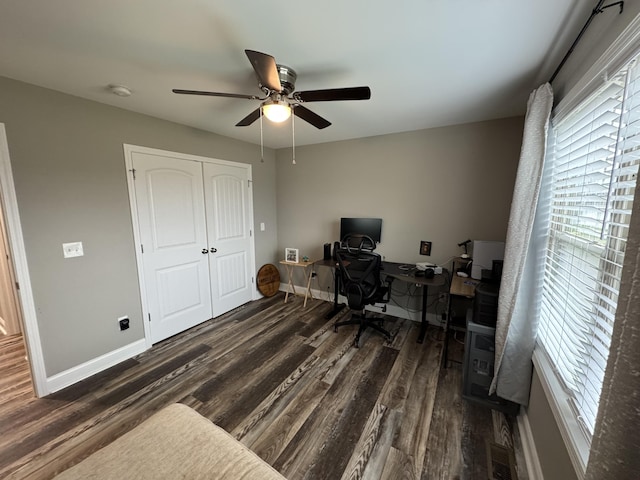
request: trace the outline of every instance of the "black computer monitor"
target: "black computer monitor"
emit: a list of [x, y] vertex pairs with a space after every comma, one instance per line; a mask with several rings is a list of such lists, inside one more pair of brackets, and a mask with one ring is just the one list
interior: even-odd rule
[[378, 218], [341, 218], [340, 229], [340, 239], [343, 239], [347, 234], [358, 235], [365, 235], [371, 237], [378, 244], [381, 240], [381, 231], [382, 219]]

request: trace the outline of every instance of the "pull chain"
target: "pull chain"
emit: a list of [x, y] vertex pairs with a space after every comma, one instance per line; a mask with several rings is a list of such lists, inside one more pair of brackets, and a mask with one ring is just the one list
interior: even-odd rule
[[295, 153], [295, 120], [294, 122], [295, 115], [291, 114], [292, 124], [292, 155], [293, 159], [292, 160], [292, 164], [294, 165], [296, 164]]
[[262, 105], [259, 109], [260, 115], [260, 125], [261, 143], [260, 141], [261, 149], [261, 163], [264, 163], [264, 155], [263, 136], [263, 132], [262, 109]]

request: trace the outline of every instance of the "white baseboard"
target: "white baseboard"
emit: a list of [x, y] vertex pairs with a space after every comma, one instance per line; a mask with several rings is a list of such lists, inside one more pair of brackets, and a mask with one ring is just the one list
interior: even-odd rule
[[[412, 320], [417, 322], [421, 321], [421, 311], [410, 311], [389, 302], [386, 306], [386, 315]], [[334, 301], [333, 293], [328, 294], [328, 292], [315, 289], [310, 289], [314, 299], [315, 298], [330, 302]], [[435, 314], [431, 313], [427, 313], [427, 320], [429, 324], [439, 326], [443, 326], [443, 325]], [[305, 287], [295, 285], [295, 290], [297, 295], [305, 296]], [[367, 306], [366, 310], [376, 313], [382, 313], [381, 307]], [[279, 290], [283, 292], [290, 291], [289, 285], [281, 282]], [[346, 304], [347, 302], [346, 298], [339, 294], [338, 302], [341, 304]]]
[[46, 382], [48, 394], [58, 391], [115, 365], [147, 350], [144, 338], [72, 368], [47, 378]]
[[521, 412], [517, 417], [518, 427], [520, 433], [521, 443], [526, 464], [529, 480], [544, 480], [540, 463], [530, 425], [528, 416], [525, 409], [522, 407]]

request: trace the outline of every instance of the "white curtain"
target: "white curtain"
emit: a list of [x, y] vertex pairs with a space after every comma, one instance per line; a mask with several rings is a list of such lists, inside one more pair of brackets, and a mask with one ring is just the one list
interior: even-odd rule
[[541, 179], [543, 171], [549, 119], [553, 102], [553, 93], [550, 84], [546, 83], [532, 92], [529, 98], [519, 162], [509, 220], [505, 249], [502, 278], [498, 304], [494, 377], [489, 392], [496, 393], [501, 397], [524, 405], [528, 403], [532, 369], [531, 359], [535, 343], [536, 322], [535, 307], [535, 274], [540, 262], [539, 252], [543, 238], [532, 235], [536, 218]]
[[640, 470], [640, 403], [638, 398], [640, 389], [640, 196], [637, 187], [627, 242], [616, 317], [612, 333], [611, 344], [600, 400], [599, 409], [595, 427], [585, 479], [587, 480], [640, 478]]

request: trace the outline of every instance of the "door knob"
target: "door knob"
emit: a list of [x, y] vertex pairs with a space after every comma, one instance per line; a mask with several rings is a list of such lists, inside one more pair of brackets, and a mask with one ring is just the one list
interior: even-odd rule
[[202, 250], [202, 254], [206, 254], [210, 252], [205, 248], [203, 249]]
[[211, 247], [210, 252], [212, 253], [216, 253], [217, 251], [217, 249], [213, 247]]

